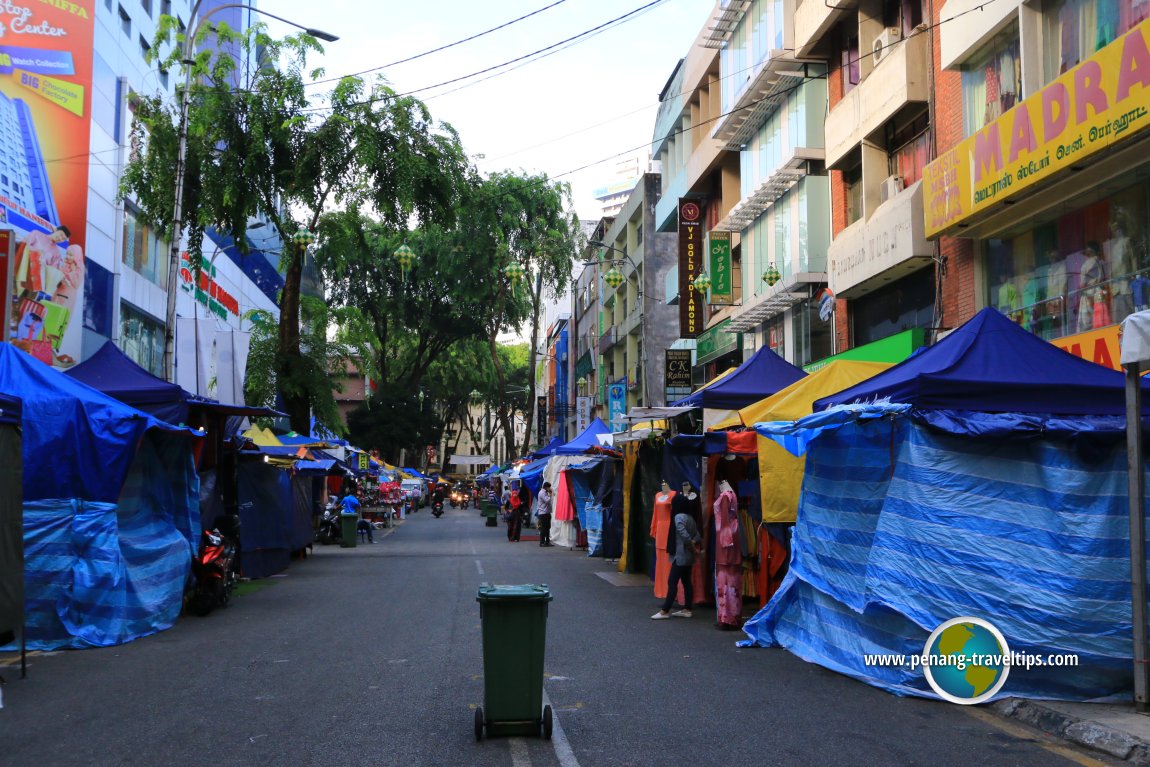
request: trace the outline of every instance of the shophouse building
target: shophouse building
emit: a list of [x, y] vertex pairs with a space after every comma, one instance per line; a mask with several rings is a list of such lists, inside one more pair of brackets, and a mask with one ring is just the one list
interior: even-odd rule
[[[569, 350], [572, 407], [568, 419], [568, 433], [574, 437], [581, 433], [600, 412], [599, 389], [599, 363], [598, 346], [601, 310], [600, 303], [601, 272], [595, 261], [602, 249], [588, 244], [582, 255], [582, 263], [576, 267], [571, 307], [571, 319], [569, 327]], [[588, 242], [600, 242], [614, 221], [614, 217], [605, 217], [594, 223], [583, 222]]]
[[755, 0], [748, 2], [720, 2], [700, 41], [703, 46], [719, 48], [718, 85], [710, 87], [714, 97], [710, 134], [721, 152], [738, 153], [738, 193], [724, 193], [720, 207], [708, 212], [711, 245], [721, 233], [727, 233], [739, 258], [741, 281], [740, 305], [726, 312], [729, 319], [719, 332], [742, 334], [744, 355], [766, 345], [795, 365], [809, 365], [834, 353], [832, 317], [825, 307], [831, 232], [831, 187], [826, 170], [831, 161], [848, 162], [862, 152], [862, 136], [842, 136], [832, 157], [829, 143], [831, 118], [827, 114], [827, 57], [809, 49], [798, 39], [796, 3]]
[[633, 406], [657, 406], [665, 404], [662, 352], [678, 337], [678, 308], [666, 304], [665, 275], [678, 258], [677, 234], [658, 232], [655, 223], [655, 211], [661, 196], [659, 174], [647, 173], [639, 180], [627, 202], [611, 223], [595, 231], [602, 236], [590, 243], [599, 280], [600, 320], [596, 351], [600, 358], [598, 368], [598, 402], [607, 404], [604, 418], [616, 431], [623, 428], [622, 416]]
[[942, 327], [956, 327], [982, 307], [995, 307], [1031, 331], [1076, 354], [1108, 366], [1118, 367], [1118, 323], [1131, 312], [1150, 305], [1147, 223], [1150, 219], [1150, 30], [1150, 3], [1112, 0], [1048, 0], [1025, 3], [1014, 0], [988, 5], [975, 14], [971, 0], [952, 0], [939, 8], [933, 27], [938, 155], [924, 170], [925, 231], [946, 267], [941, 308]]
[[[740, 199], [740, 154], [713, 136], [722, 113], [722, 82], [719, 47], [712, 29], [703, 28], [685, 56], [676, 65], [662, 93], [654, 131], [653, 149], [662, 169], [663, 193], [656, 207], [656, 224], [659, 231], [678, 233], [680, 203], [686, 199], [700, 206], [706, 238], [697, 271], [706, 274], [712, 286], [706, 291], [696, 291], [704, 315], [697, 335], [676, 340], [669, 350], [693, 349], [692, 382], [698, 386], [724, 369], [739, 365], [743, 360], [742, 334], [729, 331], [730, 320], [743, 298], [742, 263], [739, 234], [714, 229]], [[679, 306], [680, 300], [679, 258], [664, 277], [669, 304]], [[669, 402], [689, 392], [676, 389], [668, 393]], [[664, 368], [666, 350], [660, 350], [657, 365]]]

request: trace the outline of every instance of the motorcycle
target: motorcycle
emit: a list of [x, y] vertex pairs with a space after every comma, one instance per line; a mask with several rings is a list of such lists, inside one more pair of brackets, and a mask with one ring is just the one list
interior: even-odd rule
[[333, 508], [329, 507], [324, 513], [320, 520], [317, 532], [317, 536], [320, 543], [326, 545], [340, 543], [342, 538], [342, 527], [339, 515]]
[[444, 511], [444, 503], [442, 499], [436, 499], [433, 503], [432, 508], [432, 512], [433, 516], [437, 518], [443, 515]]
[[238, 581], [236, 562], [238, 547], [238, 518], [234, 518], [202, 533], [200, 550], [192, 564], [193, 587], [189, 605], [192, 611], [201, 616], [206, 616], [217, 607], [226, 607]]

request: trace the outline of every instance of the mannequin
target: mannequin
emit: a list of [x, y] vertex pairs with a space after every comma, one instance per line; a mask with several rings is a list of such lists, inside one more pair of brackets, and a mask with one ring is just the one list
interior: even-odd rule
[[[702, 531], [703, 527], [701, 498], [689, 481], [683, 481], [679, 492], [675, 496], [671, 505], [671, 513], [672, 521], [679, 513], [686, 513], [695, 522], [696, 528]], [[705, 557], [699, 556], [695, 560], [692, 570], [693, 598], [697, 604], [705, 603]], [[679, 598], [685, 597], [684, 589], [680, 588]], [[674, 534], [673, 529], [668, 531], [668, 538]]]
[[715, 544], [715, 584], [718, 628], [724, 630], [738, 629], [742, 622], [742, 544], [740, 537], [737, 496], [727, 480], [721, 480], [718, 485], [719, 494], [714, 504]]
[[653, 584], [655, 598], [665, 599], [671, 564], [671, 557], [667, 550], [667, 540], [672, 527], [672, 503], [677, 494], [665, 479], [662, 483], [660, 492], [656, 494], [649, 535], [654, 539], [656, 559], [655, 575]]

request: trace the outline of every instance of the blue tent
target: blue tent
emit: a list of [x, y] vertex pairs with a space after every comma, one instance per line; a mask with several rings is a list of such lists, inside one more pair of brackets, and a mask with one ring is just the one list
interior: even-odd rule
[[160, 379], [131, 360], [111, 341], [107, 341], [87, 360], [65, 371], [66, 375], [106, 394], [169, 423], [176, 424], [186, 423], [188, 414], [187, 393], [180, 386]]
[[996, 310], [988, 307], [933, 346], [925, 349], [897, 365], [850, 388], [814, 403], [815, 412], [837, 404], [883, 400], [911, 404], [920, 409], [942, 409], [1005, 413], [1034, 413], [1076, 415], [1122, 415], [1125, 407], [1123, 374], [1069, 354], [1018, 326]]
[[30, 649], [52, 649], [115, 645], [171, 627], [180, 613], [185, 581], [199, 536], [199, 484], [193, 463], [191, 431], [170, 425], [57, 372], [8, 344], [0, 344], [0, 392], [22, 399], [26, 639]]
[[537, 494], [543, 483], [543, 473], [550, 460], [549, 456], [534, 460], [520, 468], [517, 479], [526, 484], [532, 495], [533, 496]]
[[553, 437], [549, 442], [549, 443], [532, 454], [532, 457], [537, 459], [551, 456], [553, 452], [565, 444], [559, 437]]
[[403, 472], [408, 474], [415, 478], [425, 479], [429, 479], [429, 477], [416, 469], [412, 468], [402, 468]]
[[554, 449], [554, 455], [580, 455], [592, 448], [601, 447], [596, 435], [611, 433], [611, 429], [600, 419], [596, 418], [582, 433], [569, 442]]
[[807, 375], [804, 371], [791, 364], [775, 353], [768, 347], [763, 347], [735, 370], [718, 381], [672, 404], [671, 407], [692, 407], [733, 410], [742, 408], [766, 398]]

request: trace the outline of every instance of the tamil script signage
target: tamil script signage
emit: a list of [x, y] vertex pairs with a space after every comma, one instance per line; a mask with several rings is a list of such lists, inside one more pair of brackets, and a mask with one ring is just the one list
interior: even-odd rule
[[704, 321], [702, 307], [703, 299], [693, 284], [700, 271], [703, 257], [702, 250], [702, 213], [698, 203], [681, 197], [679, 203], [679, 284], [680, 338], [695, 338], [703, 329]]
[[665, 379], [664, 388], [669, 389], [690, 389], [692, 385], [691, 369], [692, 365], [692, 351], [688, 349], [667, 349], [665, 353]]
[[1119, 143], [1129, 141], [1150, 126], [1150, 20], [1144, 22], [1052, 82], [926, 166], [923, 172], [926, 195], [926, 235], [931, 238], [947, 232], [981, 211], [1011, 198], [1057, 173]]
[[712, 231], [709, 235], [709, 270], [712, 283], [710, 290], [710, 303], [714, 305], [732, 305], [734, 301], [732, 270], [732, 260], [730, 240], [730, 233], [725, 231]]

